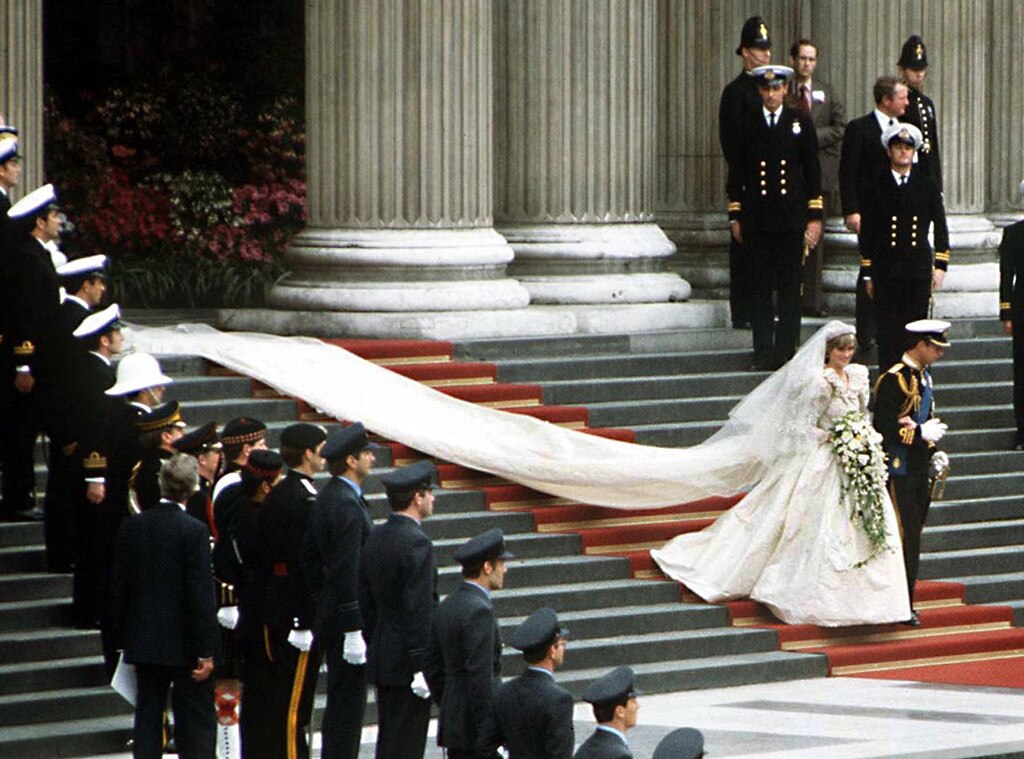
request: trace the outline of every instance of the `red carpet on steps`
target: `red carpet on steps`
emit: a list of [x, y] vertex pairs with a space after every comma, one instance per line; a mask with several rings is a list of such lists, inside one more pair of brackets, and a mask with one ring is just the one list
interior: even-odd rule
[[[1024, 688], [1024, 629], [1013, 627], [1013, 610], [1007, 607], [965, 605], [962, 584], [921, 580], [916, 590], [914, 604], [920, 614], [922, 626], [879, 625], [838, 628], [782, 624], [759, 604], [747, 600], [725, 604], [732, 625], [775, 630], [781, 649], [826, 655], [832, 675], [1019, 688]], [[634, 577], [665, 581], [648, 552], [679, 534], [703, 529], [742, 497], [706, 499], [665, 509], [625, 511], [575, 503], [454, 464], [438, 461], [442, 487], [483, 489], [489, 510], [532, 511], [538, 532], [568, 532], [580, 535], [585, 553], [628, 557]], [[631, 429], [587, 429], [588, 412], [585, 407], [544, 406], [539, 385], [499, 383], [494, 364], [452, 361], [453, 344], [441, 341], [332, 339], [323, 341], [338, 346], [400, 374], [467, 401], [533, 417], [608, 438], [631, 442], [636, 439]], [[426, 457], [423, 453], [395, 441], [388, 441], [396, 466]], [[321, 413], [297, 400], [299, 418], [324, 419]], [[275, 396], [274, 390], [254, 381], [253, 395], [264, 397]], [[681, 585], [681, 600], [692, 603], [703, 603]], [[221, 367], [212, 367], [211, 373], [227, 374]]]

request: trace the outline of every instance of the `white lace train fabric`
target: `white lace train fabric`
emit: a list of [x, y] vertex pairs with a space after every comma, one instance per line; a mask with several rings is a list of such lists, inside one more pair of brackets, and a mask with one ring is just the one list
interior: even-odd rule
[[[836, 530], [826, 563], [843, 566], [837, 573], [853, 577], [845, 562], [859, 553], [858, 533], [840, 507], [840, 479], [833, 457], [821, 437], [822, 373], [825, 345], [829, 337], [853, 331], [841, 322], [831, 322], [813, 335], [788, 364], [764, 381], [731, 411], [727, 423], [704, 444], [678, 449], [638, 445], [585, 434], [528, 417], [478, 406], [446, 395], [317, 339], [248, 333], [225, 333], [205, 325], [131, 329], [132, 349], [163, 355], [198, 355], [260, 381], [337, 418], [361, 421], [372, 431], [434, 457], [493, 474], [537, 490], [575, 501], [622, 509], [656, 508], [748, 491], [752, 493], [726, 514], [741, 514], [748, 522], [763, 523], [782, 543], [775, 548], [783, 552], [821, 529]], [[880, 583], [898, 600], [900, 584], [904, 585], [902, 558], [897, 548], [868, 564], [864, 583]], [[878, 614], [866, 610], [862, 621], [896, 621], [910, 616], [905, 587], [901, 602]], [[738, 536], [723, 542], [738, 544], [730, 559], [737, 570], [754, 571], [752, 557]], [[756, 508], [741, 508], [755, 492], [773, 492]], [[745, 587], [718, 589], [729, 597], [747, 595]], [[664, 561], [677, 542], [694, 536], [681, 536], [660, 551]], [[725, 517], [703, 533], [722, 532]], [[897, 534], [893, 516], [890, 534]], [[798, 512], [806, 521], [793, 521]]]

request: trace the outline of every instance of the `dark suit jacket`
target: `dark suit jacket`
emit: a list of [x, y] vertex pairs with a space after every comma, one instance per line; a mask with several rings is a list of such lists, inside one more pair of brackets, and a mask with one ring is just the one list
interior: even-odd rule
[[573, 759], [632, 759], [633, 755], [629, 749], [618, 736], [601, 729], [596, 729], [594, 733], [581, 745], [574, 755]]
[[162, 449], [145, 450], [139, 462], [139, 466], [132, 475], [130, 489], [134, 493], [135, 499], [140, 510], [147, 510], [155, 506], [160, 500], [160, 494], [158, 478], [161, 467], [173, 454]]
[[864, 201], [870, 194], [871, 188], [877, 180], [889, 167], [889, 157], [881, 142], [882, 131], [873, 111], [848, 123], [842, 144], [839, 172], [839, 181], [843, 216], [861, 212]]
[[332, 477], [317, 497], [309, 518], [302, 545], [302, 566], [316, 610], [316, 634], [326, 641], [335, 639], [346, 632], [365, 628], [359, 604], [359, 576], [362, 551], [373, 525], [364, 499], [356, 493], [348, 483], [338, 477]]
[[203, 526], [187, 515], [178, 504], [162, 501], [155, 508], [124, 521], [118, 535], [115, 562], [115, 641], [124, 649], [127, 662], [171, 666], [195, 667], [198, 659], [215, 656], [218, 637], [208, 535]]
[[121, 520], [129, 514], [128, 500], [131, 476], [135, 467], [140, 461], [144, 453], [139, 441], [139, 435], [136, 420], [144, 413], [141, 408], [121, 399], [115, 398], [111, 405], [111, 419], [109, 420], [110, 454], [106, 476], [106, 496], [105, 505], [115, 525], [119, 525]]
[[360, 595], [364, 626], [368, 641], [368, 675], [377, 686], [398, 687], [410, 685], [413, 675], [424, 670], [426, 648], [430, 641], [431, 621], [437, 601], [437, 572], [431, 542], [416, 521], [403, 515], [392, 513], [386, 522], [373, 528], [364, 546], [360, 574]]
[[[818, 155], [821, 168], [821, 185], [823, 194], [834, 195], [838, 193], [838, 172], [841, 144], [846, 127], [845, 108], [829, 83], [819, 80], [813, 80], [811, 87], [811, 101], [810, 118], [814, 125], [818, 143]], [[792, 81], [789, 88], [789, 99], [786, 104], [795, 108], [799, 95], [796, 82]], [[814, 94], [819, 92], [819, 97], [815, 99]]]
[[749, 118], [745, 124], [744, 137], [735, 162], [730, 165], [727, 186], [730, 220], [740, 219], [743, 230], [792, 231], [804, 229], [809, 219], [821, 219], [823, 215], [817, 143], [813, 125], [807, 116], [783, 107], [776, 126], [770, 129], [761, 112]]
[[915, 125], [921, 130], [924, 143], [917, 153], [918, 161], [916, 166], [933, 179], [941, 193], [943, 185], [939, 140], [939, 133], [934, 103], [929, 97], [918, 90], [908, 87], [908, 105], [901, 121]]
[[5, 250], [4, 283], [4, 299], [7, 303], [3, 313], [4, 324], [0, 325], [0, 332], [3, 336], [2, 349], [8, 366], [28, 365], [36, 379], [51, 380], [46, 374], [52, 364], [59, 309], [59, 281], [48, 251], [34, 236], [17, 233], [11, 236]]
[[527, 669], [523, 674], [501, 686], [496, 694], [487, 720], [482, 748], [490, 752], [502, 744], [507, 747], [510, 759], [571, 759], [574, 746], [573, 699], [570, 693], [556, 684], [553, 677], [533, 669]]
[[[906, 187], [900, 188], [889, 170], [877, 178], [862, 206], [860, 245], [861, 251], [861, 276], [879, 279], [931, 279], [933, 268], [947, 270], [949, 260], [949, 238], [942, 196], [932, 179], [914, 166], [910, 172]], [[935, 255], [928, 239], [929, 229], [934, 225]]]
[[1004, 321], [1011, 320], [1020, 323], [1024, 318], [1024, 221], [1019, 221], [1004, 228], [999, 248], [1000, 274], [999, 318]]
[[501, 650], [502, 644], [492, 603], [482, 589], [464, 580], [459, 588], [442, 601], [435, 612], [427, 669], [432, 694], [440, 707], [438, 734], [438, 744], [449, 749], [474, 750], [484, 741], [484, 723], [489, 713], [491, 701], [500, 684]]

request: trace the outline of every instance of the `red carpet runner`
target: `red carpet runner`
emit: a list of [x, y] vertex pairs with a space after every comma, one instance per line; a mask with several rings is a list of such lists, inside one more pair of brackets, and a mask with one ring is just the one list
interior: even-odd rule
[[[956, 583], [919, 581], [914, 602], [923, 624], [917, 628], [895, 625], [836, 628], [781, 624], [761, 605], [746, 600], [727, 604], [732, 625], [774, 629], [781, 649], [827, 655], [831, 675], [1024, 688], [1024, 629], [1013, 627], [1013, 612], [1009, 607], [965, 605], [962, 585]], [[739, 499], [713, 498], [665, 509], [628, 511], [577, 504], [453, 464], [437, 461], [443, 488], [484, 490], [490, 511], [532, 511], [538, 532], [571, 533], [581, 536], [585, 554], [627, 556], [635, 578], [665, 580], [647, 552], [680, 533], [701, 530]], [[411, 340], [325, 340], [446, 394], [474, 403], [534, 417], [588, 433], [633, 442], [634, 434], [628, 429], [588, 429], [586, 407], [543, 406], [541, 386], [497, 383], [497, 367], [488, 363], [452, 362], [452, 343]], [[387, 441], [397, 466], [425, 456], [399, 443]], [[297, 401], [298, 418], [312, 420], [324, 418], [302, 401]], [[254, 382], [255, 396], [274, 397], [274, 390]], [[681, 601], [704, 603], [681, 586]], [[211, 367], [213, 373], [224, 373], [219, 367]]]

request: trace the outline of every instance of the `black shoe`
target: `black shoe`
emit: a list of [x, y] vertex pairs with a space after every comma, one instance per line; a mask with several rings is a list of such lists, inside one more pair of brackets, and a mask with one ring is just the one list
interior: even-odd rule
[[921, 622], [919, 618], [918, 613], [914, 610], [912, 610], [911, 617], [900, 624], [912, 627], [917, 627], [921, 626]]

